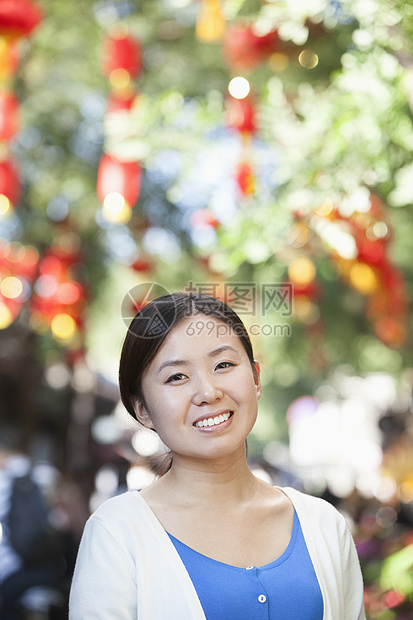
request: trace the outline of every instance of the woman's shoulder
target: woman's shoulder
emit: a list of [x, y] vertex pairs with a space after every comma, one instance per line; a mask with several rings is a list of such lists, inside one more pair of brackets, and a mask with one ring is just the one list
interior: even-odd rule
[[112, 521], [117, 523], [130, 520], [131, 517], [135, 518], [137, 513], [141, 510], [143, 510], [143, 501], [138, 491], [136, 490], [128, 490], [113, 497], [103, 502], [91, 515], [90, 520], [95, 520], [110, 524]]

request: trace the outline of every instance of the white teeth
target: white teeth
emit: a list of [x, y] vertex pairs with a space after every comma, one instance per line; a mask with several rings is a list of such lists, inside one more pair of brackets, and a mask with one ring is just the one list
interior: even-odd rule
[[224, 422], [229, 419], [230, 415], [230, 412], [228, 412], [224, 414], [220, 414], [213, 418], [207, 418], [195, 423], [196, 428], [197, 427], [204, 427], [209, 426], [209, 427], [220, 424], [220, 423]]

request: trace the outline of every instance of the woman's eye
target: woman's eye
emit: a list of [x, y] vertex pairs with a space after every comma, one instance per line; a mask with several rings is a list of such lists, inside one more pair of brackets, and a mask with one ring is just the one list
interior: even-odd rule
[[175, 381], [179, 381], [185, 378], [187, 376], [182, 373], [175, 373], [175, 374], [171, 376], [167, 379], [166, 383], [169, 383]]
[[225, 361], [218, 364], [216, 368], [218, 369], [231, 367], [234, 366], [235, 366], [235, 364], [230, 362]]

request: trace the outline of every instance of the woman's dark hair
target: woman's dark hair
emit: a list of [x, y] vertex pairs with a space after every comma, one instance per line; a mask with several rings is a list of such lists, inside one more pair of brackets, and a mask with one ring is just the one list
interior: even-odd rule
[[[250, 361], [254, 374], [256, 373], [252, 345], [247, 331], [239, 316], [222, 300], [203, 294], [195, 294], [176, 293], [160, 297], [150, 302], [139, 311], [131, 323], [124, 341], [120, 359], [119, 378], [120, 393], [123, 404], [132, 417], [136, 418], [135, 403], [138, 399], [145, 405], [144, 396], [142, 392], [142, 379], [145, 372], [161, 347], [171, 330], [188, 317], [199, 315], [212, 316], [227, 325], [240, 339]], [[197, 331], [194, 327], [194, 338]]]

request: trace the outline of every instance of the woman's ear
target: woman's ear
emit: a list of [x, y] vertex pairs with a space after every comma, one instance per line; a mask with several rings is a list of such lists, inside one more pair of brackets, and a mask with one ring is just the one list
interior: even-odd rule
[[137, 398], [134, 402], [134, 408], [137, 420], [146, 428], [154, 430], [154, 428], [149, 414], [144, 404], [139, 400]]
[[257, 395], [257, 399], [259, 399], [261, 395], [260, 371], [260, 366], [258, 361], [254, 360], [254, 369], [255, 367], [254, 376], [254, 380], [256, 387]]

